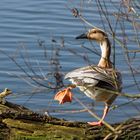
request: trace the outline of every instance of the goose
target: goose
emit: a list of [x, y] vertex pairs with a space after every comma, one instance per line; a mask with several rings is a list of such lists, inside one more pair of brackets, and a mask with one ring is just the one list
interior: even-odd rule
[[72, 101], [72, 97], [73, 95], [71, 91], [72, 89], [77, 87], [87, 96], [92, 99], [96, 101], [103, 102], [105, 105], [102, 117], [98, 122], [88, 122], [89, 125], [96, 126], [100, 126], [103, 124], [102, 122], [107, 114], [111, 105], [118, 95], [113, 92], [121, 92], [122, 86], [122, 82], [121, 73], [115, 69], [114, 70], [113, 65], [110, 59], [111, 51], [111, 47], [110, 42], [107, 35], [104, 31], [97, 28], [93, 28], [88, 31], [88, 32], [76, 37], [76, 39], [87, 39], [95, 41], [100, 44], [101, 52], [101, 56], [98, 65], [90, 65], [85, 67], [79, 68], [70, 72], [65, 75], [65, 79], [67, 79], [73, 83], [66, 88], [61, 91], [60, 91], [55, 95], [54, 99], [59, 101], [60, 105], [66, 102], [70, 102]]

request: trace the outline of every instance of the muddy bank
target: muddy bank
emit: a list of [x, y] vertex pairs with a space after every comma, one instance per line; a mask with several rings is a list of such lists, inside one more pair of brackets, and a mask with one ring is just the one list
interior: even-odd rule
[[5, 103], [4, 104], [0, 104], [0, 139], [9, 140], [27, 140], [25, 139], [32, 140], [63, 140], [87, 140], [102, 139], [106, 138], [107, 139], [114, 139], [112, 138], [121, 139], [140, 139], [140, 119], [131, 119], [127, 120], [124, 122], [111, 125], [114, 129], [114, 131], [112, 131], [108, 128], [106, 126], [96, 127], [92, 127], [87, 124], [88, 123], [76, 122], [71, 122], [61, 119], [55, 118], [50, 116], [42, 115], [36, 113], [30, 110], [29, 109], [19, 105], [5, 101]]

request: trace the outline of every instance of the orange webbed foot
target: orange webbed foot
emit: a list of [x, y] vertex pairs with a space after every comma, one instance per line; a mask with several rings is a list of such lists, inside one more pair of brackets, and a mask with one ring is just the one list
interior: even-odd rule
[[102, 126], [104, 124], [100, 121], [98, 122], [86, 122], [90, 125], [95, 126]]
[[58, 100], [60, 105], [61, 104], [62, 104], [66, 102], [71, 102], [72, 101], [72, 97], [73, 95], [71, 91], [71, 88], [69, 87], [67, 88], [63, 89], [65, 90], [60, 91], [55, 95], [54, 100]]

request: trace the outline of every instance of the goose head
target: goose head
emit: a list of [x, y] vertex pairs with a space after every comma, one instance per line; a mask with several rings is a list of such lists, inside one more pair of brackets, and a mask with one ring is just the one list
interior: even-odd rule
[[110, 42], [106, 33], [103, 31], [97, 28], [94, 28], [90, 30], [86, 33], [82, 34], [81, 35], [76, 37], [76, 39], [87, 39], [95, 41], [99, 43], [100, 44], [101, 52], [101, 56], [100, 60], [98, 64], [99, 67], [106, 68], [111, 68], [112, 66], [112, 64], [110, 60], [111, 48]]
[[94, 40], [100, 43], [106, 40], [107, 36], [107, 34], [101, 30], [96, 28], [94, 28], [90, 30], [86, 33], [80, 35], [75, 38], [78, 39], [85, 39]]

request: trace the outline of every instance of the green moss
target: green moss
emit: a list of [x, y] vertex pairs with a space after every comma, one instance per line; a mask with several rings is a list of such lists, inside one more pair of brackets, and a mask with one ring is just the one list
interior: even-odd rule
[[17, 137], [21, 139], [31, 139], [39, 140], [37, 139], [51, 140], [49, 139], [56, 140], [54, 139], [61, 140], [78, 140], [76, 139], [81, 140], [83, 139], [85, 135], [84, 134], [84, 129], [75, 127], [70, 127], [54, 125], [45, 123], [39, 123], [31, 121], [7, 119], [4, 119], [3, 122], [4, 123], [11, 128], [11, 133], [12, 137]]
[[[90, 127], [87, 125], [82, 123], [76, 122], [69, 122], [62, 120], [54, 118], [51, 118], [34, 113], [27, 109], [17, 105], [7, 102], [6, 105], [0, 105], [0, 114], [2, 114], [0, 118], [1, 125], [0, 126], [0, 140], [52, 140], [93, 140], [102, 139], [107, 136], [110, 132], [110, 130], [105, 127], [106, 126], [98, 127]], [[140, 139], [140, 133], [139, 129], [137, 129], [139, 125], [139, 120], [132, 120], [130, 119], [129, 121], [123, 122], [121, 135], [120, 133], [118, 137], [125, 140], [130, 139], [132, 139], [137, 140], [135, 139]], [[112, 127], [116, 128], [121, 125], [120, 124], [116, 124]], [[115, 136], [114, 133], [110, 139], [113, 139]], [[123, 129], [124, 125], [127, 129]], [[52, 123], [47, 123], [47, 122], [51, 122]]]

